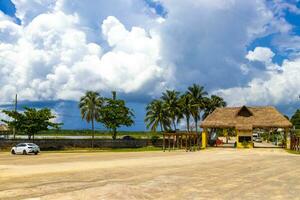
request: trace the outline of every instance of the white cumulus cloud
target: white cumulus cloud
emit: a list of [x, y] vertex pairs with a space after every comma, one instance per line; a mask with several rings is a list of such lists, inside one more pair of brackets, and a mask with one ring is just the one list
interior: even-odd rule
[[234, 87], [226, 89], [221, 89], [214, 92], [222, 96], [231, 104], [229, 105], [242, 105], [246, 104], [255, 105], [277, 105], [281, 104], [286, 105], [293, 102], [297, 101], [299, 96], [300, 80], [299, 82], [300, 70], [300, 60], [299, 58], [295, 60], [285, 60], [282, 65], [280, 72], [276, 71], [271, 71], [267, 72], [263, 78], [255, 78], [250, 81], [246, 86], [242, 87]]
[[257, 47], [252, 51], [248, 51], [248, 54], [246, 56], [247, 59], [251, 61], [258, 61], [266, 63], [271, 63], [273, 58], [275, 54], [274, 53], [270, 48], [266, 47]]
[[[160, 37], [153, 31], [148, 31], [139, 27], [133, 27], [129, 30], [115, 17], [109, 16], [103, 21], [98, 21], [103, 33], [97, 36], [107, 41], [108, 47], [106, 51], [97, 43], [91, 42], [87, 39], [87, 35], [82, 27], [80, 17], [77, 13], [71, 14], [66, 14], [59, 10], [55, 9], [46, 13], [41, 13], [37, 12], [26, 15], [26, 8], [23, 9], [24, 14], [17, 12], [18, 18], [30, 20], [22, 25], [15, 24], [10, 18], [6, 17], [0, 16], [0, 38], [2, 38], [0, 45], [0, 76], [3, 77], [0, 81], [0, 87], [1, 91], [0, 98], [3, 101], [7, 101], [13, 97], [15, 93], [19, 94], [20, 99], [36, 100], [53, 99], [67, 99], [78, 100], [79, 96], [87, 90], [96, 90], [101, 92], [106, 91], [115, 90], [127, 93], [137, 92], [148, 87], [153, 89], [143, 93], [150, 94], [165, 81], [167, 72], [166, 70], [159, 66], [160, 56]], [[28, 5], [22, 1], [18, 1], [17, 7]]]

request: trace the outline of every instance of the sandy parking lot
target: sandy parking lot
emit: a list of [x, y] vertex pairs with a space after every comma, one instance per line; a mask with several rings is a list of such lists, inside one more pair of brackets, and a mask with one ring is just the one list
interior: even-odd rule
[[122, 153], [43, 153], [37, 156], [24, 156], [20, 155], [14, 156], [7, 153], [0, 153], [0, 199], [70, 199], [193, 199], [300, 199], [300, 156], [286, 153], [283, 149], [230, 149], [214, 148], [198, 152], [144, 152]]

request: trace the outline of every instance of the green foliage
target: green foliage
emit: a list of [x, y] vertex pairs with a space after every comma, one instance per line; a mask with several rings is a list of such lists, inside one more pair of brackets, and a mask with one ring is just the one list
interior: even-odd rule
[[159, 137], [158, 135], [153, 135], [152, 137], [151, 135], [151, 140], [152, 144], [154, 144], [158, 141]]
[[25, 111], [23, 113], [15, 111], [4, 110], [3, 113], [4, 113], [8, 116], [14, 120], [9, 121], [7, 120], [1, 120], [5, 123], [10, 127], [14, 127], [17, 131], [21, 131], [27, 135], [30, 140], [32, 135], [34, 140], [34, 135], [40, 131], [46, 130], [50, 127], [57, 128], [62, 124], [58, 123], [51, 122], [51, 118], [52, 119], [56, 117], [52, 114], [50, 109], [46, 108], [38, 110], [39, 109], [24, 107]]
[[88, 123], [91, 122], [92, 122], [92, 130], [94, 130], [94, 121], [98, 118], [99, 118], [100, 111], [103, 104], [104, 100], [100, 95], [99, 93], [91, 91], [87, 91], [85, 95], [80, 98], [79, 106], [82, 119], [85, 119]]
[[167, 90], [167, 91], [163, 93], [161, 99], [163, 100], [166, 111], [172, 122], [173, 126], [173, 130], [176, 131], [176, 121], [179, 121], [182, 116], [179, 104], [179, 92], [174, 90]]
[[[92, 122], [92, 130], [94, 131], [94, 121], [100, 117], [100, 111], [102, 107], [104, 99], [101, 97], [99, 93], [91, 91], [87, 91], [85, 95], [80, 98], [79, 106], [82, 119], [85, 119], [88, 123]], [[94, 133], [92, 135], [92, 147], [93, 149], [94, 139]]]
[[203, 113], [203, 119], [211, 113], [218, 107], [225, 107], [226, 103], [221, 97], [214, 95], [211, 96], [211, 98], [206, 97], [207, 93], [204, 89], [204, 87], [196, 84], [194, 84], [188, 88], [187, 92], [180, 96], [179, 92], [172, 90], [168, 90], [162, 94], [162, 98], [154, 100], [147, 105], [146, 110], [147, 111], [145, 121], [149, 130], [149, 128], [154, 132], [160, 124], [161, 131], [169, 131], [172, 123], [173, 129], [174, 132], [176, 129], [176, 123], [179, 123], [181, 119], [185, 118], [187, 126], [187, 131], [190, 131], [190, 118], [192, 117], [195, 123], [196, 131], [197, 133], [198, 126], [198, 122], [201, 118], [201, 113]]
[[188, 89], [187, 93], [191, 96], [191, 101], [192, 107], [191, 116], [193, 117], [195, 124], [196, 132], [197, 134], [198, 124], [198, 120], [200, 120], [200, 116], [201, 112], [205, 107], [206, 102], [204, 97], [208, 94], [207, 93], [204, 89], [204, 87], [196, 84], [191, 85], [193, 86], [188, 87]]
[[297, 109], [293, 116], [291, 118], [291, 120], [290, 120], [295, 127], [296, 129], [300, 129], [300, 110], [298, 109]]
[[226, 103], [223, 98], [220, 97], [215, 95], [211, 95], [211, 96], [212, 97], [208, 98], [205, 99], [206, 103], [205, 101], [205, 106], [204, 113], [202, 117], [204, 119], [216, 109], [216, 108], [221, 107], [226, 107]]
[[[50, 129], [45, 131], [41, 131], [36, 135], [43, 136], [92, 136], [92, 135], [94, 132], [95, 136], [110, 137], [111, 137], [111, 133], [110, 131], [100, 130], [94, 130], [96, 131], [88, 130], [77, 130], [57, 129], [59, 130], [54, 129]], [[157, 133], [145, 131], [118, 131], [118, 136], [120, 136], [120, 138], [127, 135], [132, 136], [136, 138], [147, 138], [151, 139], [151, 136], [155, 135], [159, 136], [163, 136], [159, 133]]]
[[182, 95], [181, 96], [179, 102], [180, 109], [182, 113], [183, 116], [185, 117], [187, 126], [187, 130], [189, 133], [190, 129], [190, 116], [193, 110], [192, 100], [192, 96], [190, 94], [186, 93]]
[[127, 107], [126, 108], [125, 102], [124, 100], [120, 100], [113, 98], [114, 99], [108, 98], [106, 98], [103, 106], [100, 111], [100, 115], [97, 119], [97, 121], [102, 123], [105, 127], [113, 131], [112, 139], [116, 139], [117, 132], [117, 128], [121, 126], [130, 126], [134, 123], [133, 119], [134, 115], [132, 111]]
[[243, 147], [246, 148], [248, 147], [249, 143], [248, 142], [244, 140], [242, 143]]
[[160, 126], [161, 131], [168, 130], [170, 127], [170, 121], [169, 114], [166, 109], [162, 100], [154, 100], [149, 104], [147, 105], [146, 110], [146, 115], [145, 120], [147, 129], [151, 128], [151, 131], [155, 132], [159, 124]]

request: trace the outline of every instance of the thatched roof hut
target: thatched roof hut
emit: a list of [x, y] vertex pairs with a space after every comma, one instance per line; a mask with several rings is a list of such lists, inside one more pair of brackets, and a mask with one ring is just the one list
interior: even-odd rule
[[199, 125], [203, 128], [235, 128], [239, 130], [251, 130], [254, 128], [291, 128], [292, 124], [278, 111], [273, 107], [269, 106], [261, 107], [251, 107], [244, 106], [240, 107], [232, 107], [218, 108], [212, 113]]
[[0, 132], [8, 132], [9, 130], [8, 126], [4, 124], [0, 124]]

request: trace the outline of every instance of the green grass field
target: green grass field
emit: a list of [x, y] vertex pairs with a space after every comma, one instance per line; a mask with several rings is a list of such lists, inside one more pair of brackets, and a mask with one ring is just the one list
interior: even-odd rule
[[[90, 130], [50, 130], [46, 131], [43, 131], [37, 134], [37, 136], [92, 136], [92, 133], [94, 133]], [[122, 137], [128, 135], [133, 137], [137, 139], [140, 138], [150, 138], [155, 135], [156, 136], [162, 136], [162, 134], [158, 132], [156, 133], [152, 132], [136, 131], [137, 132], [131, 131], [119, 131], [117, 135], [118, 137]], [[95, 131], [95, 136], [105, 136], [110, 137], [112, 134], [110, 132], [106, 131], [97, 131], [99, 130]]]

